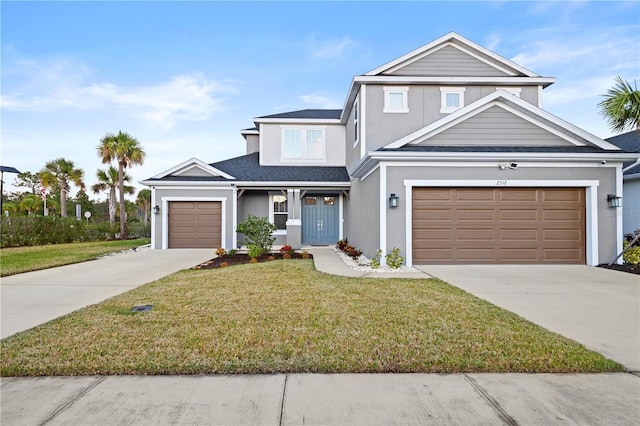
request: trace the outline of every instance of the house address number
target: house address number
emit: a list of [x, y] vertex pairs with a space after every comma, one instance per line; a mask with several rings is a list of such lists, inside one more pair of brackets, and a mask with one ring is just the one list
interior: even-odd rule
[[497, 186], [506, 186], [508, 183], [508, 181], [506, 180], [497, 180], [496, 183]]

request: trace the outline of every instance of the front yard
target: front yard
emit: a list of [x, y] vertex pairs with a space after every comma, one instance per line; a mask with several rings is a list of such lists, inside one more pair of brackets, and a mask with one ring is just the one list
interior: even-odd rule
[[[42, 375], [265, 373], [286, 372], [586, 372], [623, 371], [622, 367], [577, 343], [546, 330], [438, 280], [344, 278], [316, 272], [312, 260], [278, 260], [270, 262], [206, 270], [183, 271], [119, 296], [3, 340], [0, 344], [2, 355], [0, 370], [1, 376]], [[155, 307], [147, 313], [130, 313], [132, 306], [150, 304]]]

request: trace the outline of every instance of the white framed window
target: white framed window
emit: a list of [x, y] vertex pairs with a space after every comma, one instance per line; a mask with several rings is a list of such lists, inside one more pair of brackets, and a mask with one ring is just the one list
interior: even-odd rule
[[521, 88], [515, 87], [496, 87], [496, 90], [503, 90], [519, 98], [520, 98], [521, 90]]
[[281, 159], [286, 160], [319, 161], [325, 160], [325, 128], [310, 128], [288, 127], [283, 127], [281, 139]]
[[356, 98], [353, 109], [354, 125], [354, 148], [359, 142], [359, 100], [360, 99]]
[[383, 86], [384, 96], [384, 107], [383, 112], [388, 113], [409, 113], [408, 102], [408, 95], [409, 87], [391, 86]]
[[441, 106], [440, 113], [449, 113], [454, 112], [463, 107], [464, 107], [464, 98], [465, 88], [449, 87], [440, 87], [441, 95]]
[[275, 225], [277, 229], [273, 234], [286, 234], [286, 224], [288, 216], [288, 201], [286, 195], [278, 194], [271, 194], [269, 197], [269, 221]]

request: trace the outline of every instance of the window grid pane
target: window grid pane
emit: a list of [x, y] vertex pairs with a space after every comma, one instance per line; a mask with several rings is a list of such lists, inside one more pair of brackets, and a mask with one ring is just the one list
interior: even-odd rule
[[284, 152], [283, 154], [284, 158], [302, 158], [302, 134], [300, 130], [296, 129], [284, 129]]
[[307, 130], [306, 135], [306, 159], [320, 159], [324, 158], [324, 151], [323, 134], [322, 130]]
[[404, 93], [402, 92], [389, 92], [388, 97], [388, 107], [393, 108], [403, 108], [404, 106]]
[[446, 107], [451, 108], [458, 108], [460, 105], [460, 94], [456, 93], [447, 93], [446, 96]]

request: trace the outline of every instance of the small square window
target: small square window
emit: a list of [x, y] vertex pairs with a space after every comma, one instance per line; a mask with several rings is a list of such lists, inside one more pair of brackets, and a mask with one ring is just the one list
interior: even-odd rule
[[465, 88], [447, 87], [440, 87], [441, 95], [441, 106], [440, 113], [449, 113], [457, 111], [459, 109], [464, 107], [464, 98]]
[[305, 205], [316, 205], [317, 203], [317, 198], [315, 197], [305, 197]]
[[383, 88], [384, 94], [384, 107], [383, 112], [388, 113], [409, 113], [408, 102], [408, 95], [409, 87], [388, 86]]
[[324, 205], [334, 205], [335, 203], [335, 197], [331, 196], [327, 197], [324, 197]]

